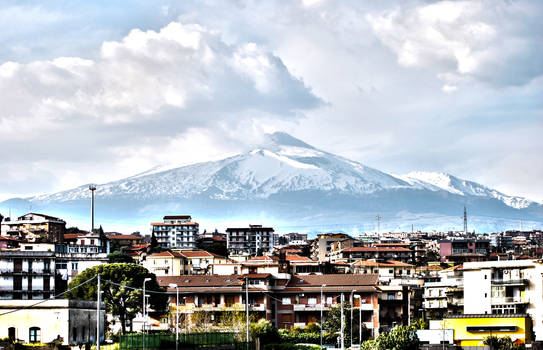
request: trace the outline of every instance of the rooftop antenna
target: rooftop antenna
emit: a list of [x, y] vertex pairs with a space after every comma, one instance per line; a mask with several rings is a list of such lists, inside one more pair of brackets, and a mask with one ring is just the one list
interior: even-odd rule
[[96, 189], [96, 186], [94, 185], [89, 185], [89, 189], [91, 192], [91, 233], [95, 232], [94, 231], [94, 193]]
[[523, 222], [521, 218], [520, 221], [520, 232], [523, 232]]
[[464, 222], [464, 234], [467, 234], [467, 211], [465, 205], [464, 207], [464, 214], [463, 218]]
[[377, 233], [379, 236], [380, 232], [380, 219], [383, 218], [379, 215], [376, 216], [377, 222]]

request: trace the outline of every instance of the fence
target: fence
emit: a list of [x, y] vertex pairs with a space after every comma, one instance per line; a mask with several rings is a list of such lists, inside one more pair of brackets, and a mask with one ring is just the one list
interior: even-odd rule
[[[227, 333], [217, 332], [212, 333], [179, 333], [179, 349], [215, 349], [250, 350], [255, 350], [254, 343], [241, 342], [236, 340], [237, 334], [231, 332]], [[123, 350], [144, 349], [148, 350], [169, 349], [176, 349], [176, 336], [174, 333], [170, 334], [146, 334], [145, 336], [140, 333], [124, 335], [120, 336], [119, 350]]]

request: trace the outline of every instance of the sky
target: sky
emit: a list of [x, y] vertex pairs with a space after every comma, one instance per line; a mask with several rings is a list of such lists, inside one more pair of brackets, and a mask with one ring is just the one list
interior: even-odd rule
[[507, 193], [543, 202], [543, 21], [543, 2], [534, 1], [328, 1], [324, 0], [282, 1], [165, 1], [121, 1], [50, 1], [45, 2], [25, 1], [0, 1], [0, 144], [2, 152], [0, 199], [55, 192], [87, 183], [101, 183], [126, 177], [159, 166], [183, 165], [226, 157], [257, 146], [266, 132], [285, 131], [314, 146], [387, 172], [401, 174], [413, 171], [439, 171], [472, 180]]

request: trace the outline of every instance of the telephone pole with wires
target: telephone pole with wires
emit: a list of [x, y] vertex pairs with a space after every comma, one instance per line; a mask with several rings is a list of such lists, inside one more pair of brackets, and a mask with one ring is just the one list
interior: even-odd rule
[[98, 274], [97, 277], [97, 306], [96, 327], [96, 350], [100, 350], [100, 319], [101, 309], [100, 311], [101, 305], [101, 283], [100, 274]]

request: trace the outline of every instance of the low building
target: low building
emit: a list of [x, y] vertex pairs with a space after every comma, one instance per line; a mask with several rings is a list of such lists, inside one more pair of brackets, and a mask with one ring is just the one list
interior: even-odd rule
[[178, 276], [188, 274], [189, 270], [187, 265], [188, 265], [186, 257], [182, 254], [178, 252], [164, 251], [165, 252], [155, 253], [147, 256], [145, 260], [141, 263], [145, 268], [157, 276]]
[[490, 336], [503, 337], [510, 337], [515, 345], [528, 344], [532, 342], [532, 324], [530, 318], [525, 314], [504, 314], [500, 315], [484, 314], [465, 314], [448, 316], [442, 320], [430, 321], [430, 329], [440, 330], [445, 329], [453, 329], [454, 342], [457, 346], [468, 347], [483, 347], [485, 339]]
[[129, 250], [131, 246], [136, 245], [140, 245], [144, 239], [141, 236], [132, 234], [131, 235], [119, 234], [108, 234], [107, 237], [110, 243], [110, 250], [113, 251]]
[[[75, 345], [96, 342], [96, 328], [97, 302], [91, 301], [60, 299], [48, 299], [36, 306], [36, 301], [26, 300], [0, 300], [1, 317], [0, 338], [6, 338], [10, 340], [30, 344], [48, 343], [58, 341], [65, 345]], [[105, 304], [102, 303], [100, 326], [102, 335], [104, 334]]]
[[324, 262], [328, 260], [327, 254], [332, 251], [332, 243], [339, 241], [352, 238], [349, 235], [341, 233], [326, 233], [317, 235], [316, 239], [312, 243], [312, 258], [320, 262]]

